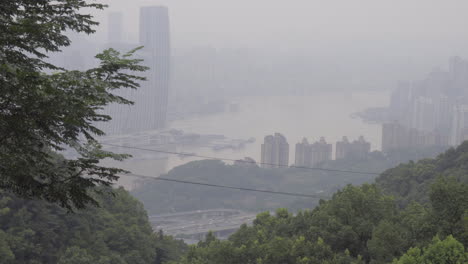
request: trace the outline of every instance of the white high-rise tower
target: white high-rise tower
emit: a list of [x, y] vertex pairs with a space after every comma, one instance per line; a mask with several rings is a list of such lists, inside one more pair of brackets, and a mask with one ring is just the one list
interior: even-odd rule
[[166, 121], [168, 102], [168, 96], [170, 81], [170, 59], [171, 55], [170, 48], [170, 39], [169, 16], [167, 7], [159, 6], [149, 6], [140, 8], [140, 44], [144, 46], [143, 51], [144, 64], [151, 68], [147, 73], [147, 81], [142, 86], [148, 93], [145, 97], [145, 104], [150, 115], [147, 119], [148, 125], [153, 129], [158, 129], [166, 127]]

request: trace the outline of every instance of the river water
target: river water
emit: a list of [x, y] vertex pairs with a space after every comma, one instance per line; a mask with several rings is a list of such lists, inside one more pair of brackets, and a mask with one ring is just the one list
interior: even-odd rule
[[[205, 135], [222, 135], [230, 139], [243, 139], [256, 138], [254, 143], [246, 144], [244, 148], [238, 149], [225, 149], [217, 152], [210, 147], [189, 145], [172, 145], [169, 151], [189, 153], [216, 158], [239, 159], [249, 156], [260, 163], [261, 145], [265, 136], [277, 132], [282, 133], [287, 139], [290, 146], [290, 164], [294, 163], [295, 144], [305, 137], [312, 143], [323, 136], [327, 141], [333, 145], [345, 135], [352, 141], [362, 135], [371, 143], [372, 150], [381, 150], [381, 125], [364, 123], [361, 119], [352, 118], [351, 114], [370, 108], [388, 105], [388, 94], [384, 92], [362, 92], [344, 93], [332, 92], [318, 94], [314, 96], [278, 96], [233, 98], [229, 105], [236, 105], [237, 111], [228, 111], [216, 114], [197, 116], [171, 122], [169, 129], [181, 130], [185, 133], [193, 133]], [[123, 168], [134, 173], [157, 177], [167, 172], [176, 166], [203, 158], [185, 157], [177, 155], [168, 155], [164, 158], [130, 159], [123, 162], [110, 162], [106, 164]], [[130, 189], [138, 187], [138, 181], [131, 177], [122, 177], [118, 184]], [[149, 145], [148, 148], [158, 148]], [[126, 152], [127, 148], [120, 151]]]
[[[294, 145], [305, 137], [311, 142], [317, 141], [323, 135], [328, 142], [334, 144], [345, 135], [351, 140], [357, 139], [361, 134], [370, 142], [373, 150], [381, 150], [381, 125], [367, 124], [358, 119], [352, 118], [350, 114], [372, 107], [388, 105], [388, 94], [384, 92], [368, 92], [336, 93], [324, 93], [313, 96], [280, 96], [258, 97], [245, 97], [232, 99], [231, 103], [238, 106], [238, 111], [195, 117], [189, 119], [174, 121], [169, 127], [181, 130], [187, 133], [210, 134], [217, 134], [236, 139], [247, 139], [252, 137], [256, 139], [255, 143], [249, 144], [243, 149], [235, 150], [214, 151], [209, 148], [187, 148], [180, 146], [176, 149], [180, 151], [193, 152], [197, 154], [223, 158], [236, 159], [247, 157], [260, 161], [261, 145], [265, 136], [277, 132], [282, 133], [287, 139], [290, 146], [290, 163], [294, 162]], [[169, 168], [187, 162], [188, 159], [181, 160], [175, 156], [169, 160]]]

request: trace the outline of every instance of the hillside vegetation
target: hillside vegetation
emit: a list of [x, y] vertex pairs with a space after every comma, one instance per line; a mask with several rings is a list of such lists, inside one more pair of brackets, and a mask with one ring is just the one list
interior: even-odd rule
[[452, 148], [441, 154], [437, 158], [431, 159], [424, 159], [417, 162], [411, 162], [400, 165], [386, 171], [380, 176], [376, 180], [377, 185], [387, 194], [395, 196], [403, 207], [412, 201], [416, 201], [422, 203], [427, 203], [429, 200], [430, 186], [435, 182], [438, 177], [444, 177], [442, 178], [452, 177], [456, 180], [463, 183], [468, 183], [468, 141], [456, 148]]
[[[123, 189], [99, 188], [100, 194], [92, 194], [101, 207], [91, 207], [71, 213], [62, 207], [43, 201], [21, 199], [5, 192], [0, 193], [0, 264], [19, 263], [23, 264], [48, 263], [70, 264], [81, 263], [114, 264], [136, 263], [223, 264], [348, 263], [464, 263], [468, 262], [466, 250], [468, 239], [468, 185], [466, 181], [468, 142], [456, 149], [452, 149], [434, 159], [429, 159], [400, 165], [383, 173], [374, 184], [365, 183], [360, 186], [348, 185], [334, 193], [330, 199], [316, 200], [267, 195], [254, 197], [243, 192], [189, 185], [148, 185], [147, 188], [168, 188], [156, 200], [153, 195], [148, 197], [155, 208], [168, 208], [173, 200], [177, 201], [170, 210], [194, 210], [189, 206], [246, 206], [254, 204], [251, 208], [275, 207], [286, 202], [294, 208], [315, 208], [294, 213], [284, 209], [277, 209], [275, 214], [265, 212], [258, 215], [252, 226], [244, 225], [226, 241], [219, 241], [211, 234], [203, 241], [191, 247], [160, 232], [154, 233], [148, 221], [147, 213], [140, 202]], [[333, 178], [331, 174], [314, 172], [316, 177], [311, 177], [311, 172], [297, 169], [270, 170], [252, 167], [226, 165], [218, 161], [199, 161], [175, 168], [167, 177], [197, 181], [209, 181], [216, 184], [236, 185], [242, 183], [254, 187], [276, 190], [293, 189], [298, 192], [315, 193], [322, 188], [337, 189], [343, 178]], [[347, 175], [346, 181], [372, 181], [372, 175]], [[366, 161], [354, 163], [355, 168], [362, 168], [373, 159], [389, 162], [387, 158], [375, 156]], [[331, 164], [337, 168], [353, 161], [343, 161]], [[407, 182], [407, 192], [399, 186]], [[173, 196], [166, 199], [162, 196], [168, 193]]]
[[311, 210], [301, 211], [294, 215], [284, 209], [278, 209], [274, 215], [265, 212], [258, 215], [252, 226], [244, 225], [226, 241], [219, 241], [211, 235], [197, 245], [191, 246], [188, 253], [179, 263], [187, 264], [204, 263], [209, 264], [222, 263], [226, 264], [265, 263], [271, 264], [354, 263], [436, 264], [453, 263], [461, 264], [468, 263], [468, 195], [467, 173], [468, 141], [456, 149], [451, 149], [434, 159], [428, 159], [400, 165], [385, 172], [376, 180], [377, 184], [364, 184], [360, 186], [348, 185], [334, 194], [330, 200], [320, 200], [319, 205]]
[[[365, 174], [295, 168], [265, 169], [251, 164], [229, 165], [217, 160], [206, 160], [191, 162], [175, 168], [162, 177], [171, 179], [232, 186], [316, 195], [323, 198], [329, 197], [336, 191], [349, 184], [359, 185], [365, 183], [372, 183], [380, 173], [401, 163], [419, 159], [423, 157], [434, 157], [446, 148], [432, 147], [430, 148], [410, 149], [397, 151], [384, 155], [380, 152], [371, 152], [366, 159], [352, 159], [331, 161], [320, 164], [321, 168], [337, 170], [369, 172], [373, 172], [377, 174]], [[141, 187], [132, 191], [133, 195], [143, 202], [150, 215], [165, 213], [209, 209], [225, 208], [259, 212], [283, 207], [295, 212], [301, 209], [313, 208], [318, 202], [320, 198], [306, 198], [285, 196], [216, 188], [150, 180], [146, 180], [141, 183]]]
[[108, 189], [103, 189], [104, 194], [95, 196], [101, 207], [92, 207], [72, 213], [56, 205], [41, 201], [24, 200], [5, 193], [0, 193], [0, 264], [18, 263], [25, 264], [48, 263], [71, 264], [91, 263], [96, 264], [130, 264], [163, 263], [164, 261], [177, 259], [185, 248], [184, 244], [160, 233], [154, 234], [148, 221], [147, 215], [141, 203], [131, 196], [123, 189], [114, 190], [115, 196], [108, 193]]

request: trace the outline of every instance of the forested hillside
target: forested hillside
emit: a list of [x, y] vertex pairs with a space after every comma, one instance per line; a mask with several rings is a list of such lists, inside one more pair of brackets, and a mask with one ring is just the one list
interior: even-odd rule
[[394, 195], [399, 201], [402, 206], [406, 205], [412, 201], [417, 201], [425, 204], [429, 199], [430, 185], [439, 177], [453, 177], [458, 181], [464, 183], [468, 183], [468, 142], [466, 142], [455, 149], [451, 148], [434, 159], [424, 159], [417, 162], [409, 162], [388, 170], [376, 179], [376, 183], [387, 194]]
[[147, 214], [141, 203], [131, 196], [124, 189], [118, 189], [114, 191], [115, 196], [111, 195], [108, 189], [102, 189], [104, 194], [95, 196], [101, 207], [92, 207], [71, 213], [55, 205], [42, 201], [23, 200], [5, 193], [0, 193], [0, 264], [21, 263], [54, 263], [67, 264], [82, 263], [105, 264], [163, 263], [168, 260], [173, 260], [180, 256], [186, 246], [182, 243], [160, 233], [154, 234], [148, 221]]
[[[451, 149], [437, 158], [408, 163], [387, 171], [377, 179], [377, 184], [365, 184], [361, 186], [349, 185], [334, 194], [330, 201], [321, 200], [318, 206], [311, 210], [302, 211], [294, 215], [281, 208], [273, 215], [267, 212], [258, 215], [252, 226], [244, 225], [226, 241], [220, 241], [210, 235], [196, 246], [192, 246], [187, 254], [179, 263], [187, 264], [202, 263], [222, 263], [229, 264], [262, 263], [274, 264], [295, 263], [307, 264], [318, 263], [388, 263], [402, 264], [433, 263], [468, 263], [468, 254], [465, 248], [468, 246], [468, 185], [466, 181], [468, 149], [468, 142], [455, 149]], [[398, 186], [408, 181], [406, 191]], [[406, 172], [400, 168], [412, 168]]]
[[[335, 160], [322, 163], [319, 167], [326, 169], [350, 171], [375, 172], [375, 174], [366, 174], [293, 168], [266, 169], [250, 164], [229, 165], [217, 160], [205, 160], [192, 162], [176, 167], [163, 177], [171, 179], [223, 185], [299, 193], [316, 195], [320, 197], [329, 197], [331, 194], [349, 184], [359, 185], [365, 183], [372, 183], [380, 173], [401, 163], [419, 159], [423, 157], [428, 158], [436, 156], [446, 148], [439, 147], [427, 147], [423, 148], [402, 150], [392, 152], [385, 155], [380, 152], [371, 152], [366, 159], [357, 159]], [[142, 202], [151, 215], [171, 212], [223, 208], [238, 209], [257, 212], [284, 207], [294, 212], [301, 209], [312, 208], [318, 204], [319, 198], [305, 198], [247, 192], [214, 188], [204, 186], [188, 185], [161, 181], [145, 180], [138, 189], [132, 191], [132, 194]]]
[[[97, 263], [101, 264], [148, 263], [212, 264], [279, 263], [394, 263], [398, 264], [427, 263], [467, 263], [468, 257], [465, 249], [468, 244], [468, 185], [466, 181], [468, 142], [455, 149], [451, 149], [437, 158], [403, 164], [382, 174], [375, 184], [349, 185], [334, 193], [330, 200], [320, 200], [315, 208], [313, 204], [309, 204], [310, 209], [293, 214], [285, 209], [278, 209], [274, 215], [267, 212], [258, 215], [252, 226], [243, 225], [228, 241], [220, 241], [211, 235], [197, 245], [189, 247], [161, 233], [153, 233], [148, 222], [147, 214], [142, 204], [122, 189], [114, 190], [116, 196], [108, 195], [109, 189], [101, 189], [105, 194], [94, 196], [102, 207], [91, 207], [71, 213], [60, 207], [43, 201], [23, 200], [6, 193], [0, 194], [0, 263]], [[203, 161], [176, 168], [175, 172], [189, 172], [198, 165], [200, 170], [205, 170], [207, 179], [219, 175], [218, 181], [235, 184], [237, 179], [251, 170], [264, 172], [264, 180], [278, 181], [278, 176], [284, 170], [264, 170], [254, 167], [241, 167], [229, 166], [216, 161]], [[232, 195], [222, 190], [218, 195], [226, 200]], [[192, 191], [204, 187], [177, 185]], [[404, 182], [408, 182], [407, 192], [400, 187]], [[307, 192], [307, 186], [302, 186], [300, 191]], [[254, 178], [250, 178], [251, 184], [258, 184]], [[400, 168], [410, 168], [406, 172]], [[206, 163], [211, 170], [205, 168]]]

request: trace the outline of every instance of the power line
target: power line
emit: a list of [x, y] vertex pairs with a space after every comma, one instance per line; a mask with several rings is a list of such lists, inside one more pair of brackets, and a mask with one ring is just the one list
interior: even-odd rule
[[182, 180], [171, 179], [160, 177], [155, 177], [130, 173], [131, 174], [117, 175], [123, 177], [127, 176], [132, 177], [147, 179], [163, 181], [178, 183], [212, 187], [239, 190], [244, 191], [257, 192], [283, 195], [299, 197], [315, 198], [322, 199], [327, 199], [331, 197], [309, 194], [275, 191], [267, 190], [248, 188], [231, 186], [214, 184], [205, 183], [188, 181]]
[[106, 146], [140, 150], [166, 154], [175, 155], [194, 157], [216, 160], [225, 161], [240, 162], [249, 164], [268, 165], [272, 166], [285, 167], [303, 169], [315, 170], [331, 172], [351, 173], [356, 174], [379, 175], [381, 173], [373, 172], [355, 171], [351, 170], [347, 170], [331, 169], [315, 167], [298, 166], [292, 165], [291, 166], [285, 165], [258, 162], [245, 160], [232, 159], [207, 156], [200, 155], [189, 153], [178, 152], [161, 150], [150, 149], [137, 147], [127, 146], [116, 145], [112, 144], [102, 143], [100, 144]]

